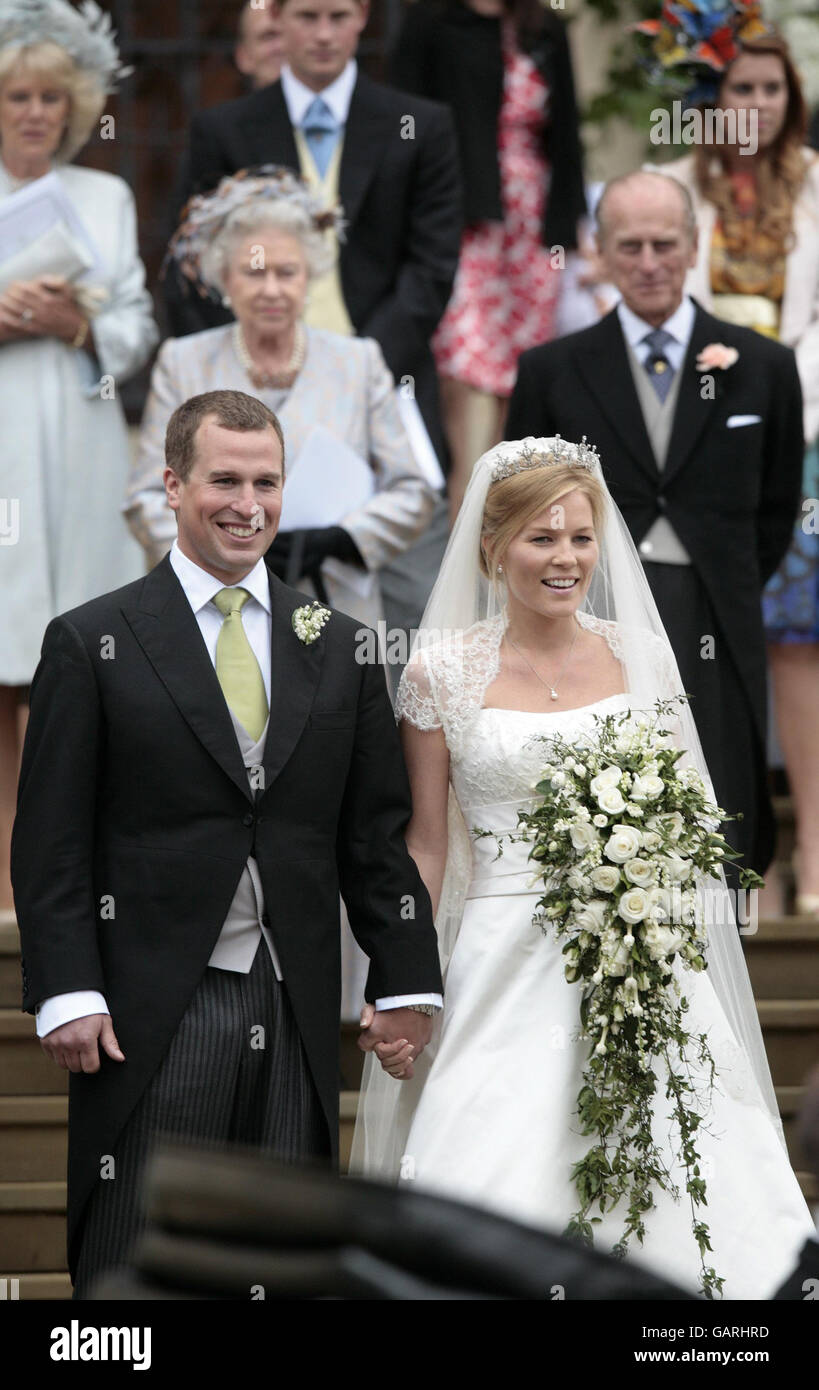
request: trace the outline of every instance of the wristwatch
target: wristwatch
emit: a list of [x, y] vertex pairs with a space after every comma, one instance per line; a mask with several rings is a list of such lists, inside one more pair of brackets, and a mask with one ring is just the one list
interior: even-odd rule
[[429, 1003], [414, 1003], [406, 1006], [409, 1010], [423, 1014], [431, 1017], [435, 1015], [439, 1010], [437, 1006]]

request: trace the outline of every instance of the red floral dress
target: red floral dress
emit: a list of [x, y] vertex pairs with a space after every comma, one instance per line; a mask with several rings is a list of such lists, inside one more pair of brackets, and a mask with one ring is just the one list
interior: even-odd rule
[[549, 249], [542, 245], [541, 236], [550, 172], [542, 150], [542, 129], [548, 117], [549, 88], [530, 58], [515, 48], [512, 32], [505, 28], [503, 38], [504, 90], [498, 125], [498, 145], [504, 222], [484, 221], [465, 228], [453, 294], [432, 343], [439, 372], [501, 397], [512, 395], [519, 353], [552, 337], [560, 279]]

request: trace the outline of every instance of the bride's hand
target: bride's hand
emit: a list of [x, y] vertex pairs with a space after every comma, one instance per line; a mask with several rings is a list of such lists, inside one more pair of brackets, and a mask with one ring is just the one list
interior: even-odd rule
[[405, 1038], [389, 1041], [374, 1042], [364, 1036], [376, 1018], [377, 1012], [372, 1004], [364, 1003], [359, 1020], [363, 1032], [359, 1039], [359, 1045], [363, 1050], [374, 1052], [384, 1070], [396, 1079], [406, 1080], [411, 1079], [414, 1073], [412, 1063], [423, 1048], [423, 1043], [419, 1046]]
[[400, 1039], [398, 1042], [377, 1044], [373, 1050], [378, 1058], [383, 1069], [396, 1079], [405, 1080], [411, 1079], [414, 1074], [412, 1064], [414, 1057], [414, 1049], [412, 1044]]

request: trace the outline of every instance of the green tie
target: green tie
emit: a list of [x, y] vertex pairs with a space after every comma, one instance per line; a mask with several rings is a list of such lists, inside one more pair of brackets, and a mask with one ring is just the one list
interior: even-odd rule
[[218, 637], [216, 649], [216, 674], [228, 705], [253, 739], [258, 740], [263, 732], [268, 716], [268, 704], [261, 669], [246, 635], [241, 618], [242, 607], [250, 597], [249, 591], [239, 587], [221, 589], [212, 599], [224, 618]]

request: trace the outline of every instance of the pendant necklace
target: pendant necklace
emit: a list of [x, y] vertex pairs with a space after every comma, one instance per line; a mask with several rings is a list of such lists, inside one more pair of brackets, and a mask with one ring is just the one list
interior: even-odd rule
[[549, 691], [551, 699], [555, 701], [559, 698], [557, 684], [564, 673], [570, 658], [580, 630], [580, 624], [575, 620], [575, 633], [569, 648], [567, 655], [559, 672], [553, 683], [544, 680], [507, 633], [506, 636], [507, 640], [536, 677]]

